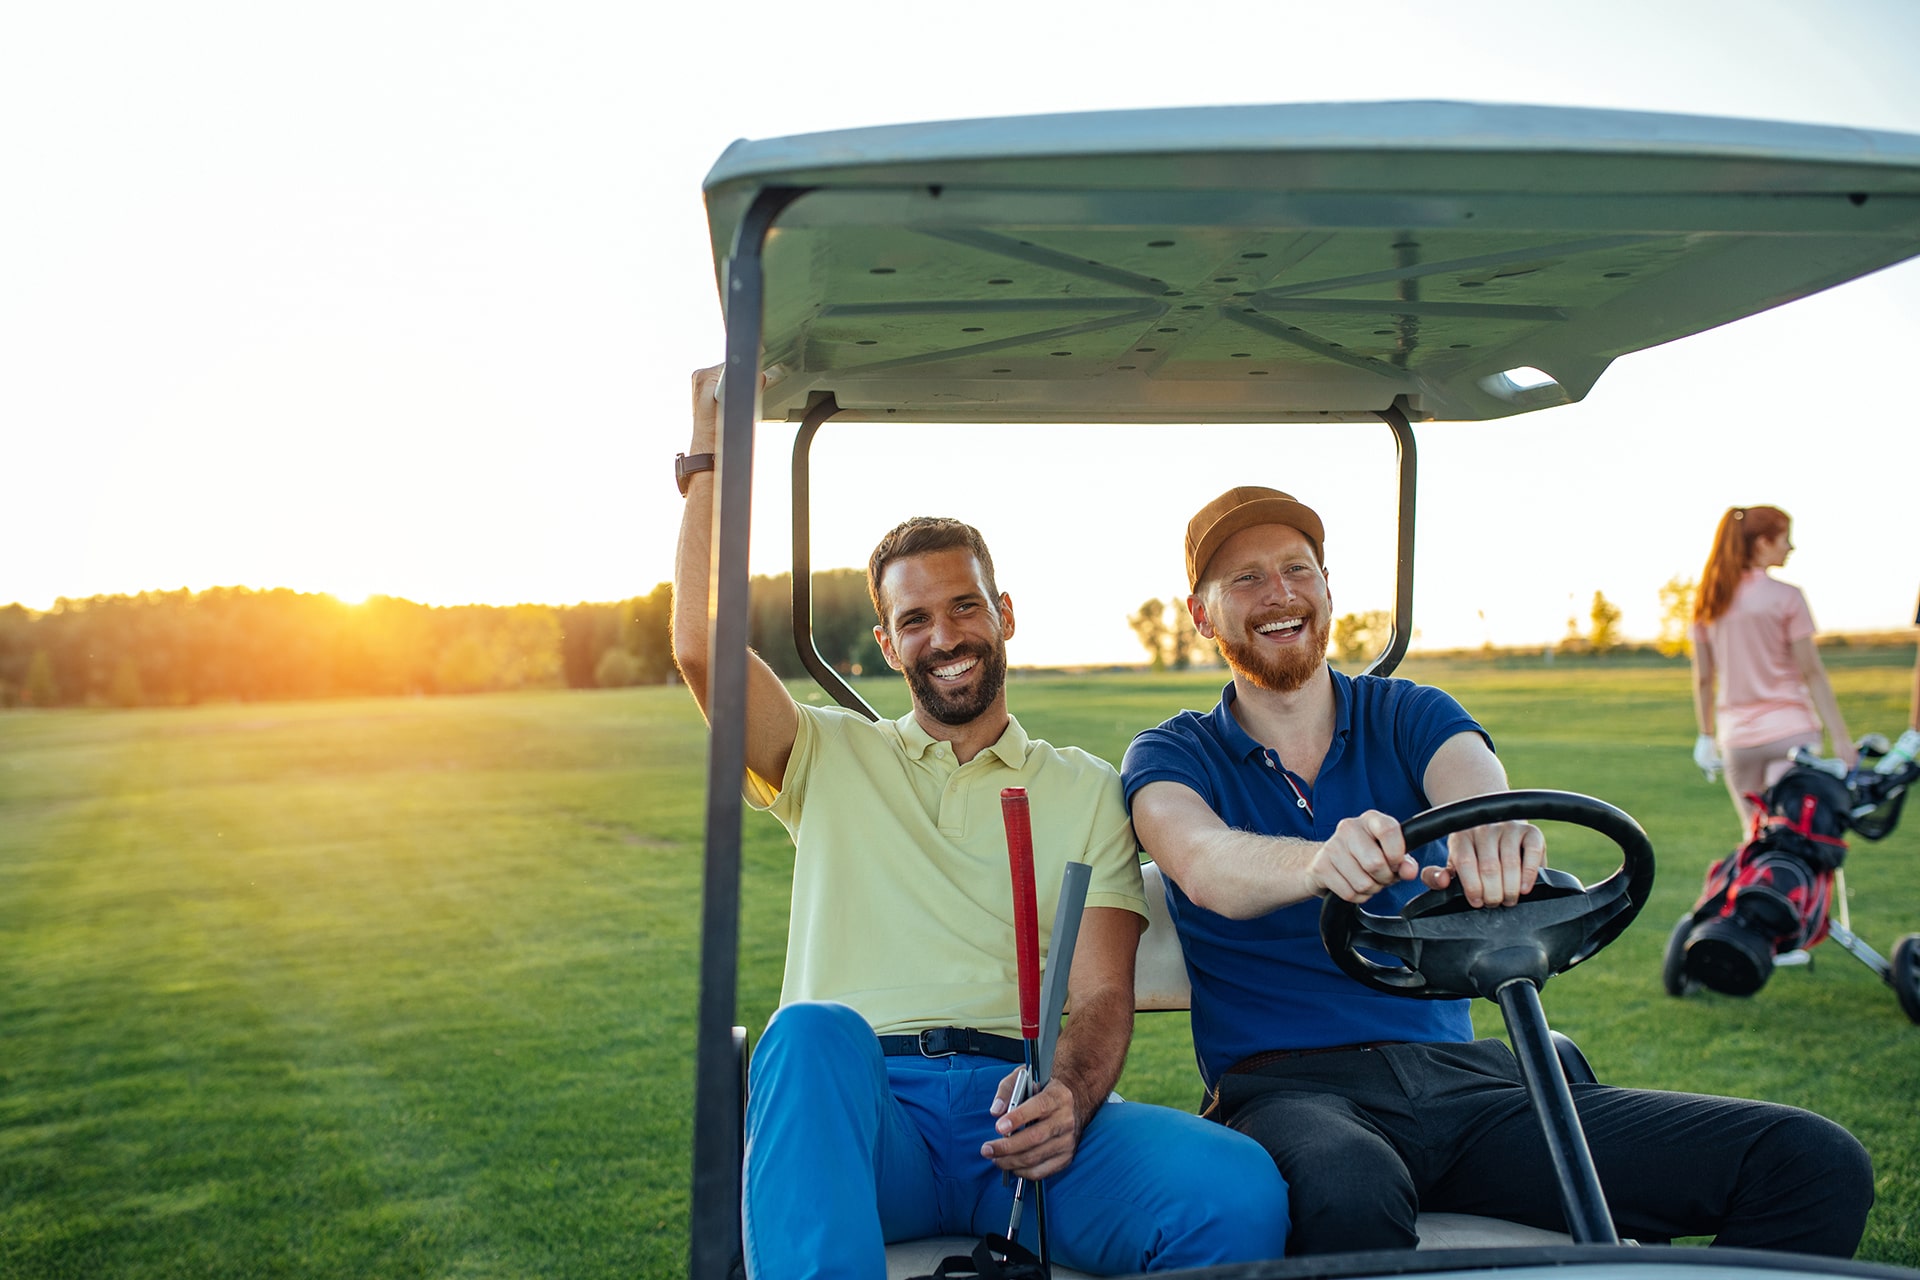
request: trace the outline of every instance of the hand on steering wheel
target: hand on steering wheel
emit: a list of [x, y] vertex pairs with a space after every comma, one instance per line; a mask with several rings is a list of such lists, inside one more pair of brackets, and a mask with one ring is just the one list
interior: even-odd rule
[[[1498, 988], [1519, 977], [1539, 986], [1548, 978], [1594, 955], [1623, 931], [1651, 894], [1655, 856], [1644, 830], [1625, 812], [1591, 797], [1560, 791], [1512, 791], [1470, 798], [1417, 815], [1401, 826], [1405, 842], [1411, 848], [1476, 826], [1525, 818], [1572, 822], [1607, 836], [1622, 848], [1623, 864], [1617, 872], [1589, 890], [1567, 873], [1543, 867], [1533, 891], [1513, 907], [1474, 909], [1457, 881], [1414, 898], [1398, 916], [1376, 916], [1334, 896], [1327, 897], [1321, 913], [1321, 934], [1330, 955], [1346, 974], [1375, 989], [1418, 998], [1493, 997]], [[1382, 964], [1359, 953], [1361, 947], [1395, 956], [1401, 965]]]

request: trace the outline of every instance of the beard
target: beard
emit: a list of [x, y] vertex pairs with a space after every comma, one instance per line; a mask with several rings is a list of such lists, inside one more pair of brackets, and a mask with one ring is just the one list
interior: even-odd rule
[[1276, 651], [1259, 640], [1253, 628], [1283, 617], [1304, 615], [1274, 614], [1247, 620], [1245, 633], [1230, 638], [1224, 631], [1217, 633], [1217, 641], [1229, 668], [1258, 688], [1279, 693], [1291, 693], [1301, 688], [1324, 663], [1330, 637], [1330, 612], [1317, 610], [1304, 616], [1307, 638], [1303, 643]]
[[[985, 713], [1002, 691], [1006, 673], [1006, 652], [1004, 643], [996, 642], [990, 646], [967, 645], [945, 654], [933, 655], [905, 672], [915, 703], [942, 724], [956, 727], [968, 724]], [[931, 673], [934, 667], [950, 665], [969, 656], [979, 659], [979, 676], [970, 688], [948, 690]]]

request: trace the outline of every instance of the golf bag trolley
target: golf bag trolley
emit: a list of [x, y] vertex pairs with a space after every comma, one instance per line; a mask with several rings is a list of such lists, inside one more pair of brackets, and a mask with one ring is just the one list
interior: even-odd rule
[[1920, 765], [1908, 759], [1885, 773], [1874, 768], [1887, 755], [1886, 739], [1872, 734], [1860, 743], [1860, 764], [1852, 769], [1802, 748], [1793, 753], [1793, 767], [1762, 794], [1748, 797], [1757, 805], [1747, 840], [1739, 849], [1709, 866], [1701, 896], [1670, 934], [1663, 965], [1663, 986], [1676, 998], [1699, 986], [1728, 995], [1749, 996], [1762, 989], [1776, 967], [1808, 963], [1811, 949], [1829, 936], [1891, 986], [1905, 1015], [1920, 1024], [1920, 934], [1902, 935], [1886, 959], [1849, 928], [1843, 869], [1849, 832], [1871, 841], [1882, 840], [1898, 826], [1908, 786], [1920, 778]]

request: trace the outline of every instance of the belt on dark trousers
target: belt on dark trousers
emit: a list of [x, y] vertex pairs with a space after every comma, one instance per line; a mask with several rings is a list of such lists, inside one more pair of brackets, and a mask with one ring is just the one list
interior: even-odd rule
[[882, 1035], [878, 1037], [883, 1054], [887, 1056], [920, 1056], [935, 1058], [963, 1054], [985, 1056], [1014, 1063], [1023, 1063], [1026, 1057], [1024, 1040], [984, 1032], [971, 1028], [937, 1027], [924, 1030], [916, 1035]]
[[1243, 1059], [1229, 1067], [1224, 1074], [1241, 1074], [1251, 1072], [1272, 1063], [1319, 1055], [1346, 1052], [1372, 1050], [1403, 1042], [1385, 1040], [1302, 1049], [1290, 1049], [1263, 1051]]
[[[1254, 1072], [1267, 1065], [1313, 1056], [1336, 1053], [1373, 1050], [1404, 1042], [1392, 1041], [1372, 1041], [1314, 1048], [1264, 1051], [1248, 1056], [1229, 1067], [1223, 1074], [1244, 1074]], [[1200, 1115], [1204, 1117], [1211, 1115], [1221, 1102], [1218, 1082], [1207, 1092]]]

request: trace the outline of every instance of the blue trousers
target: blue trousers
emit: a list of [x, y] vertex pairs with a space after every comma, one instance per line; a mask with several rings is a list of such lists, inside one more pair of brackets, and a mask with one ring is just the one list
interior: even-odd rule
[[[947, 1234], [976, 1236], [1006, 1232], [1013, 1192], [979, 1149], [996, 1136], [988, 1107], [1011, 1064], [981, 1056], [883, 1058], [874, 1032], [854, 1010], [831, 1003], [799, 1003], [779, 1009], [754, 1053], [750, 1071], [743, 1220], [747, 1269], [754, 1280], [794, 1277], [885, 1278], [884, 1242]], [[1046, 1181], [1049, 1249], [1058, 1263], [1099, 1275], [1173, 1269], [1283, 1256], [1288, 1220], [1287, 1189], [1268, 1154], [1255, 1141], [1189, 1114], [1138, 1102], [1108, 1102], [1083, 1132], [1072, 1164]], [[1020, 1242], [1036, 1247], [1035, 1216], [1029, 1191]]]

